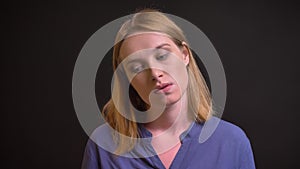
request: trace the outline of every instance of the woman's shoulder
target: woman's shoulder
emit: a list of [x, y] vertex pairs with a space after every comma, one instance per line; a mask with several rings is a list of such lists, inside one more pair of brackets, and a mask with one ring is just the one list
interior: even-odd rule
[[248, 149], [250, 146], [250, 141], [245, 131], [239, 126], [231, 122], [224, 120], [220, 120], [219, 126], [218, 127], [216, 131], [216, 136], [223, 140], [223, 143], [226, 145], [230, 144], [231, 145], [235, 145], [240, 148], [244, 149]]
[[233, 123], [216, 117], [212, 117], [211, 119], [204, 123], [203, 127], [202, 128], [201, 134], [204, 133], [211, 133], [211, 137], [215, 138], [214, 139], [226, 141], [226, 140], [236, 142], [247, 142], [248, 140], [248, 138], [244, 130], [239, 126]]
[[220, 132], [225, 134], [231, 137], [238, 138], [242, 137], [246, 137], [246, 134], [244, 130], [239, 126], [231, 122], [224, 120], [220, 120], [220, 124], [219, 124], [218, 128], [220, 131]]
[[[102, 137], [103, 138], [104, 137], [106, 138], [111, 136], [112, 131], [114, 131], [112, 127], [107, 123], [105, 123], [100, 125], [96, 128], [95, 128], [90, 137], [94, 139], [98, 139]], [[100, 135], [101, 137], [99, 137]]]
[[[226, 168], [255, 168], [254, 160], [251, 146], [250, 141], [247, 136], [245, 131], [239, 126], [231, 122], [214, 117], [203, 123], [197, 126], [197, 131], [201, 134], [192, 138], [197, 139], [193, 147], [195, 152], [201, 152], [200, 156], [204, 153], [208, 153], [210, 160], [215, 160], [222, 161], [222, 165], [227, 166]], [[207, 167], [210, 168], [222, 168], [224, 167]], [[216, 160], [215, 157], [219, 157]]]
[[90, 140], [99, 148], [101, 147], [103, 149], [109, 151], [114, 151], [116, 147], [115, 140], [114, 141], [113, 135], [115, 132], [115, 130], [107, 123], [106, 123], [99, 126], [94, 130], [90, 136]]

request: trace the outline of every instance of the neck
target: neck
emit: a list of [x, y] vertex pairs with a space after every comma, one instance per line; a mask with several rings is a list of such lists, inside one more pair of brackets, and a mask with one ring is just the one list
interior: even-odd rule
[[186, 92], [181, 98], [180, 100], [173, 104], [169, 106], [167, 106], [163, 113], [162, 113], [160, 117], [153, 121], [145, 124], [144, 126], [151, 132], [153, 136], [156, 136], [162, 133], [167, 130], [175, 135], [179, 135], [188, 128], [188, 126], [192, 123], [193, 119], [189, 112], [188, 111], [188, 104]]

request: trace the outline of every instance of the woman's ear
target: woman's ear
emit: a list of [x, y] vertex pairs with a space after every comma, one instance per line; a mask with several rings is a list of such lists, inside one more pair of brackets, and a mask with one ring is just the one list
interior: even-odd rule
[[183, 61], [186, 66], [189, 64], [190, 51], [188, 46], [186, 42], [183, 41], [181, 44], [182, 44], [182, 49], [181, 49], [183, 56]]

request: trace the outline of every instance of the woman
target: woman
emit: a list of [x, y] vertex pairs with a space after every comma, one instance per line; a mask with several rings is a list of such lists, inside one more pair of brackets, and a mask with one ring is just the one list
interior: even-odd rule
[[186, 39], [181, 29], [163, 13], [153, 10], [142, 10], [124, 23], [117, 34], [113, 54], [113, 67], [115, 71], [113, 79], [113, 91], [111, 100], [104, 106], [103, 115], [108, 123], [95, 130], [87, 144], [82, 165], [82, 169], [115, 168], [199, 168], [210, 169], [225, 168], [232, 169], [236, 168], [251, 169], [255, 168], [251, 146], [248, 139], [242, 130], [234, 125], [221, 120], [218, 126], [210, 138], [205, 142], [200, 144], [198, 140], [202, 128], [205, 122], [214, 120], [210, 93], [193, 57]]

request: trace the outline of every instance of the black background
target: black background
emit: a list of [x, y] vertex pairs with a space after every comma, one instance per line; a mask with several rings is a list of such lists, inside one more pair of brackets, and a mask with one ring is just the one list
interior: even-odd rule
[[53, 1], [13, 1], [1, 4], [1, 97], [1, 161], [0, 168], [6, 169], [27, 168], [35, 169], [39, 168], [50, 169], [56, 168], [69, 169], [80, 168], [84, 148], [88, 137], [80, 126], [72, 103], [72, 75], [75, 62], [80, 51], [84, 44], [92, 34], [110, 21], [134, 12], [137, 8], [152, 7], [160, 9], [164, 12], [179, 16], [191, 22], [201, 29], [209, 38], [220, 55], [226, 74], [228, 89], [226, 106], [223, 118], [241, 127], [247, 134], [252, 144], [257, 167], [260, 169], [299, 168], [299, 132], [298, 128], [299, 108], [298, 98], [299, 74], [299, 7], [298, 2], [284, 1], [205, 1], [195, 2], [184, 0], [176, 2], [172, 1], [122, 1], [118, 2], [114, 0], [104, 1]]

